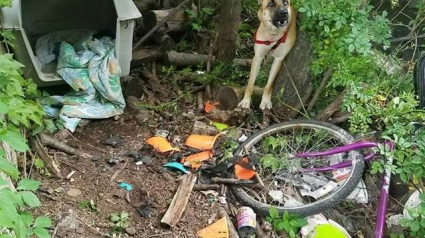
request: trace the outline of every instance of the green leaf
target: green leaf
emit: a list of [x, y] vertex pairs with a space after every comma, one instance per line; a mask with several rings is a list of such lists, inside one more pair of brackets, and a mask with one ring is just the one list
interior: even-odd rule
[[283, 221], [281, 222], [279, 222], [276, 227], [276, 231], [279, 231], [277, 232], [284, 230], [285, 230], [285, 222]]
[[119, 218], [118, 214], [114, 214], [116, 213], [112, 214], [111, 213], [110, 220], [113, 222], [118, 222], [120, 220], [120, 216]]
[[0, 178], [0, 186], [4, 186], [8, 184], [7, 183], [4, 179]]
[[303, 227], [307, 225], [308, 223], [306, 219], [304, 218], [297, 218], [297, 222], [299, 226], [299, 227]]
[[34, 229], [34, 234], [39, 238], [50, 238], [50, 235], [47, 229], [39, 227], [38, 227]]
[[27, 211], [25, 211], [21, 213], [20, 216], [20, 217], [22, 220], [26, 225], [27, 226], [33, 225], [32, 224], [34, 220], [32, 214]]
[[14, 179], [17, 179], [19, 175], [19, 171], [18, 170], [15, 166], [10, 163], [5, 159], [1, 157], [0, 158], [0, 171], [4, 173]]
[[274, 207], [270, 207], [269, 212], [270, 217], [274, 219], [278, 218], [279, 216], [278, 210]]
[[37, 217], [34, 223], [35, 228], [36, 227], [45, 228], [50, 228], [52, 226], [52, 222], [50, 218], [44, 217]]
[[421, 219], [421, 223], [420, 221], [421, 227], [425, 228], [425, 219]]
[[8, 105], [7, 105], [4, 103], [0, 101], [0, 114], [5, 114], [9, 112], [9, 108]]
[[0, 133], [0, 140], [8, 144], [14, 149], [17, 151], [22, 152], [28, 151], [29, 149], [28, 145], [26, 143], [24, 138], [20, 133], [8, 130], [7, 131]]
[[2, 234], [1, 236], [0, 234], [0, 238], [15, 238], [9, 235], [3, 234]]
[[27, 191], [22, 191], [18, 193], [22, 198], [25, 203], [29, 206], [33, 208], [38, 207], [42, 204], [41, 203], [40, 201], [34, 193]]
[[41, 182], [34, 180], [27, 179], [23, 179], [19, 182], [17, 190], [23, 190], [36, 191], [39, 187], [41, 183]]
[[420, 222], [418, 221], [414, 221], [410, 226], [410, 227], [413, 232], [417, 232], [420, 228]]

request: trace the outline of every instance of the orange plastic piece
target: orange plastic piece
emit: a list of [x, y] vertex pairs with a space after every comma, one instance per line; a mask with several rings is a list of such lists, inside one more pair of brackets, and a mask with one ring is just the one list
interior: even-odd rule
[[149, 138], [146, 142], [146, 143], [152, 146], [156, 150], [159, 152], [164, 153], [174, 151], [181, 151], [177, 148], [174, 148], [167, 140], [166, 138], [157, 136], [159, 137], [155, 137]]
[[202, 162], [211, 159], [214, 155], [213, 151], [208, 150], [195, 154], [191, 155], [187, 157], [184, 157], [181, 162], [184, 164], [186, 163], [186, 162], [190, 164], [193, 169], [197, 169], [201, 167], [202, 166]]
[[205, 104], [205, 105], [204, 109], [206, 113], [209, 113], [215, 109], [219, 104], [219, 102], [210, 103], [210, 101], [207, 101]]
[[[256, 174], [256, 171], [253, 171], [245, 168], [241, 166], [236, 164], [235, 167], [235, 174], [238, 179], [249, 179], [253, 178]], [[249, 162], [247, 157], [246, 157], [242, 160], [248, 163]]]
[[186, 139], [185, 144], [185, 145], [196, 149], [203, 150], [212, 150], [216, 141], [221, 134], [219, 134], [215, 136], [195, 135], [191, 135]]
[[211, 225], [201, 230], [197, 233], [197, 236], [201, 238], [229, 238], [229, 232], [227, 224], [227, 220], [224, 216], [223, 218], [219, 220]]

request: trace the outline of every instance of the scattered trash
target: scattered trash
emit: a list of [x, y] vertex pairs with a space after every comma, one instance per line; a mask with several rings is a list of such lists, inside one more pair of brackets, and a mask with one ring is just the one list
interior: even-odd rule
[[150, 145], [155, 148], [154, 149], [158, 151], [158, 152], [165, 153], [173, 151], [181, 151], [177, 148], [172, 147], [170, 143], [168, 142], [166, 138], [162, 137], [152, 137], [145, 142]]
[[197, 233], [197, 236], [201, 238], [229, 238], [229, 231], [227, 223], [227, 219], [224, 217], [219, 220], [211, 225], [201, 230]]
[[238, 209], [237, 216], [237, 225], [238, 233], [243, 237], [250, 237], [255, 234], [256, 222], [256, 215], [254, 211], [249, 207], [242, 207]]
[[113, 136], [107, 139], [104, 143], [107, 145], [109, 145], [115, 147], [115, 148], [121, 146], [123, 143], [124, 142], [122, 137], [118, 135], [114, 136]]
[[108, 164], [113, 165], [117, 165], [121, 163], [125, 162], [125, 160], [121, 158], [117, 158], [116, 157], [108, 159]]
[[223, 205], [226, 205], [227, 204], [227, 200], [226, 196], [221, 196], [218, 198], [218, 202]]
[[338, 185], [338, 184], [332, 181], [329, 181], [326, 185], [314, 191], [309, 191], [305, 189], [300, 189], [300, 192], [302, 196], [309, 196], [314, 198], [317, 199], [326, 195], [335, 189]]
[[207, 101], [205, 104], [205, 105], [204, 109], [206, 113], [209, 113], [213, 111], [219, 104], [219, 102], [210, 103], [210, 101]]
[[77, 172], [75, 171], [73, 171], [69, 173], [66, 177], [66, 179], [70, 180], [72, 176]]
[[186, 139], [185, 144], [186, 146], [197, 149], [202, 150], [212, 150], [217, 140], [221, 134], [219, 134], [215, 136], [195, 135], [191, 135]]
[[184, 165], [190, 167], [194, 169], [197, 169], [201, 167], [202, 166], [202, 162], [205, 161], [210, 160], [214, 155], [213, 151], [209, 150], [194, 154], [187, 157], [184, 157], [181, 161]]
[[146, 203], [144, 204], [143, 204], [137, 208], [136, 209], [141, 216], [145, 218], [151, 218], [150, 214], [151, 212], [151, 207], [150, 203]]
[[166, 130], [157, 130], [155, 134], [156, 137], [162, 137], [167, 138], [169, 136], [170, 132]]
[[142, 161], [137, 161], [135, 164], [138, 166], [140, 166], [144, 164], [144, 162]]
[[189, 172], [183, 165], [177, 162], [171, 162], [166, 164], [165, 163], [164, 167], [172, 170], [176, 170], [182, 172], [186, 174], [190, 173]]
[[72, 197], [76, 197], [82, 194], [81, 190], [77, 189], [76, 189], [72, 188], [74, 189], [70, 189], [67, 193], [68, 196]]
[[404, 214], [396, 214], [391, 216], [387, 219], [387, 223], [388, 227], [390, 227], [400, 225], [400, 221], [404, 218], [411, 219], [411, 215], [410, 215], [408, 210], [411, 209], [417, 208], [421, 204], [420, 193], [421, 195], [420, 191], [415, 191], [415, 192], [411, 194], [404, 206], [403, 213]]
[[284, 195], [283, 191], [277, 190], [271, 190], [270, 192], [269, 190], [269, 195], [273, 200], [274, 201], [281, 203], [282, 203], [286, 202], [284, 200]]
[[210, 203], [212, 203], [218, 200], [217, 199], [217, 198], [219, 194], [217, 191], [211, 190], [207, 190], [209, 191], [201, 191], [201, 193], [205, 195]]
[[213, 122], [213, 126], [215, 126], [218, 130], [223, 131], [227, 129], [228, 127], [229, 129], [229, 126], [225, 124], [217, 122]]
[[123, 182], [119, 184], [119, 187], [124, 188], [126, 191], [131, 192], [129, 191], [133, 190], [133, 188], [130, 184]]
[[240, 142], [244, 142], [248, 139], [248, 135], [247, 137], [244, 133], [238, 140]]
[[307, 217], [307, 225], [301, 228], [300, 232], [303, 238], [330, 238], [328, 237], [337, 238], [352, 238], [344, 228], [334, 221], [327, 218], [321, 214], [318, 214], [313, 216]]
[[181, 153], [175, 153], [170, 157], [169, 161], [170, 159], [170, 162], [180, 162], [182, 160], [183, 156]]
[[367, 204], [369, 200], [367, 189], [367, 188], [362, 178], [359, 183], [352, 193], [348, 196], [346, 200], [349, 200], [354, 201], [361, 204]]
[[[240, 165], [236, 164], [235, 167], [235, 174], [238, 179], [249, 179], [253, 178], [256, 174], [256, 171], [250, 170], [245, 168]], [[249, 161], [247, 157], [246, 157], [242, 160], [247, 163], [249, 162]]]
[[132, 158], [136, 161], [140, 160], [141, 156], [136, 152], [132, 151], [127, 151], [124, 155]]

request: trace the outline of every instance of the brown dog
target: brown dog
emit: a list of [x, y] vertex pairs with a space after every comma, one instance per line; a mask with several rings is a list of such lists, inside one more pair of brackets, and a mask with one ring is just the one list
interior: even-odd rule
[[296, 39], [296, 12], [291, 6], [289, 0], [258, 0], [260, 7], [258, 13], [258, 17], [261, 23], [254, 36], [255, 44], [254, 48], [255, 52], [255, 55], [252, 62], [250, 76], [243, 100], [240, 102], [239, 106], [245, 108], [249, 108], [251, 103], [251, 97], [256, 78], [258, 75], [264, 57], [269, 54], [274, 57], [274, 61], [270, 71], [267, 84], [264, 90], [260, 107], [263, 110], [272, 108], [271, 96], [273, 84], [276, 77], [281, 68], [283, 60], [293, 47]]

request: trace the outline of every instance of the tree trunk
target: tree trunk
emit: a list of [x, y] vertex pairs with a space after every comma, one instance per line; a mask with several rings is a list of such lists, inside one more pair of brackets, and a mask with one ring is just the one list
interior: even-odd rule
[[304, 32], [297, 30], [297, 39], [293, 48], [286, 58], [284, 64], [275, 81], [273, 92], [273, 107], [278, 114], [287, 119], [295, 118], [299, 112], [305, 113], [304, 108], [305, 108], [305, 104], [312, 92], [311, 76], [309, 68], [312, 62], [312, 50], [308, 38]]
[[222, 4], [220, 16], [220, 21], [218, 29], [217, 50], [217, 60], [224, 62], [230, 62], [234, 59], [236, 52], [236, 42], [238, 35], [238, 29], [240, 24], [241, 4], [241, 0], [222, 0]]

